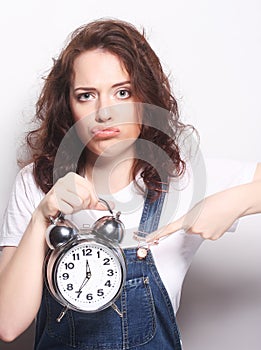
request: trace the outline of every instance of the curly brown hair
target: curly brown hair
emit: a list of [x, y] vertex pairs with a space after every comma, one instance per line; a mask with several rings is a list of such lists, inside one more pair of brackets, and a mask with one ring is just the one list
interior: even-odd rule
[[[80, 27], [71, 34], [69, 42], [54, 62], [53, 66], [45, 80], [44, 85], [37, 103], [35, 119], [39, 126], [28, 132], [26, 139], [27, 146], [29, 146], [31, 157], [30, 161], [34, 163], [34, 175], [36, 182], [44, 193], [48, 192], [58, 178], [75, 169], [79, 174], [83, 174], [86, 160], [84, 151], [78, 159], [76, 165], [74, 158], [71, 154], [78, 151], [82, 147], [81, 142], [76, 134], [71, 135], [73, 142], [71, 142], [70, 153], [65, 149], [63, 153], [63, 162], [57, 167], [58, 171], [54, 169], [55, 158], [59, 147], [64, 137], [71, 130], [74, 123], [69, 102], [69, 94], [74, 61], [82, 52], [93, 49], [103, 49], [118, 56], [129, 74], [132, 88], [132, 93], [138, 101], [149, 106], [155, 106], [166, 112], [155, 118], [150, 108], [144, 109], [143, 122], [139, 138], [150, 142], [141, 143], [143, 147], [137, 148], [137, 157], [134, 162], [133, 169], [133, 180], [140, 170], [147, 188], [158, 192], [162, 190], [161, 183], [165, 181], [167, 176], [179, 176], [185, 171], [185, 163], [181, 157], [178, 142], [179, 136], [186, 127], [180, 120], [177, 102], [171, 92], [169, 80], [163, 70], [159, 59], [146, 40], [144, 30], [141, 34], [133, 25], [124, 21], [113, 19], [99, 19]], [[163, 161], [160, 156], [155, 155], [155, 148], [152, 150], [152, 143], [167, 154], [167, 159]], [[157, 169], [161, 169], [160, 175]]]

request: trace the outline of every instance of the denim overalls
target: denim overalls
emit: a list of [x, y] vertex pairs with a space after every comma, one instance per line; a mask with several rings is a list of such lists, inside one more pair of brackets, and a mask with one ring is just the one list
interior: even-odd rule
[[[172, 305], [166, 290], [159, 275], [150, 250], [144, 259], [137, 258], [137, 249], [124, 249], [127, 265], [127, 275], [126, 282], [121, 295], [115, 303], [120, 312], [121, 316], [111, 307], [96, 313], [86, 314], [69, 310], [58, 324], [56, 319], [64, 308], [52, 298], [45, 286], [44, 288], [42, 302], [37, 318], [36, 327], [35, 350], [125, 350], [129, 349], [136, 350], [181, 350], [180, 338]], [[162, 192], [158, 199], [152, 203], [146, 198], [139, 227], [139, 233], [148, 233], [157, 229], [164, 200], [165, 193]]]

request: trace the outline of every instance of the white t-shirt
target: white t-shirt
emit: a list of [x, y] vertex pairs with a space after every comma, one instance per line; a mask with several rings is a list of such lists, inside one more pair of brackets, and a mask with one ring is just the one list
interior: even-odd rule
[[[209, 159], [198, 165], [188, 166], [186, 174], [179, 181], [173, 180], [166, 196], [159, 225], [160, 227], [182, 216], [196, 203], [206, 196], [223, 190], [230, 187], [249, 182], [252, 180], [256, 167], [256, 163], [235, 161], [220, 159]], [[185, 233], [181, 230], [174, 233], [165, 239], [161, 240], [159, 244], [151, 247], [152, 252], [157, 268], [171, 300], [175, 313], [178, 309], [183, 281], [193, 257], [203, 240], [200, 236]], [[4, 217], [2, 230], [0, 234], [0, 246], [18, 246], [19, 243], [34, 210], [45, 195], [37, 186], [32, 173], [32, 163], [21, 170], [18, 174], [15, 181]], [[137, 247], [138, 242], [133, 237], [133, 233], [137, 231], [143, 208], [144, 200], [143, 194], [137, 190], [133, 182], [125, 188], [111, 196], [100, 196], [107, 200], [112, 200], [115, 204], [115, 212], [121, 211], [120, 218], [126, 229], [125, 235], [121, 247]], [[108, 214], [101, 211], [84, 210], [67, 217], [78, 225], [80, 229], [89, 227], [100, 217]], [[234, 232], [236, 224], [229, 230]], [[142, 181], [139, 177], [140, 185]]]

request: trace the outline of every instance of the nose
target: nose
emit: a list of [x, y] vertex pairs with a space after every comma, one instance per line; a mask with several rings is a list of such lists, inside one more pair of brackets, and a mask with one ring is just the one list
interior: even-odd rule
[[105, 122], [111, 120], [111, 116], [110, 107], [107, 103], [101, 103], [101, 100], [96, 111], [96, 121], [102, 123], [100, 122]]
[[105, 122], [109, 120], [111, 120], [111, 116], [110, 114], [109, 107], [104, 107], [106, 108], [99, 109], [97, 110], [96, 115], [96, 121], [99, 122]]

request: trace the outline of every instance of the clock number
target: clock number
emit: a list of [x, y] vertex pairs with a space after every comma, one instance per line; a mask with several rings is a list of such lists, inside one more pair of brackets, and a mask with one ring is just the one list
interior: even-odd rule
[[62, 277], [63, 277], [64, 280], [67, 280], [69, 278], [69, 274], [67, 273], [63, 273]]
[[77, 253], [75, 254], [74, 252], [73, 256], [73, 260], [80, 260], [80, 256], [79, 253]]
[[110, 259], [108, 258], [104, 258], [103, 261], [104, 261], [103, 265], [110, 265]]
[[73, 291], [73, 284], [67, 284], [67, 290], [71, 291], [72, 289]]
[[77, 296], [77, 298], [79, 298], [82, 292], [83, 291], [76, 291], [75, 293], [79, 294]]
[[65, 263], [65, 269], [73, 269], [74, 267], [74, 263], [70, 262], [71, 263]]
[[98, 289], [97, 292], [97, 296], [99, 296], [99, 297], [104, 295], [104, 293], [103, 289]]
[[107, 276], [113, 276], [114, 275], [114, 271], [111, 269], [110, 268], [107, 272]]
[[109, 279], [105, 284], [105, 286], [110, 287], [111, 287], [111, 281]]
[[88, 300], [92, 300], [93, 298], [93, 297], [92, 293], [88, 293], [86, 296], [87, 301]]
[[88, 248], [86, 249], [84, 249], [82, 250], [83, 256], [91, 256], [92, 254], [92, 249]]

